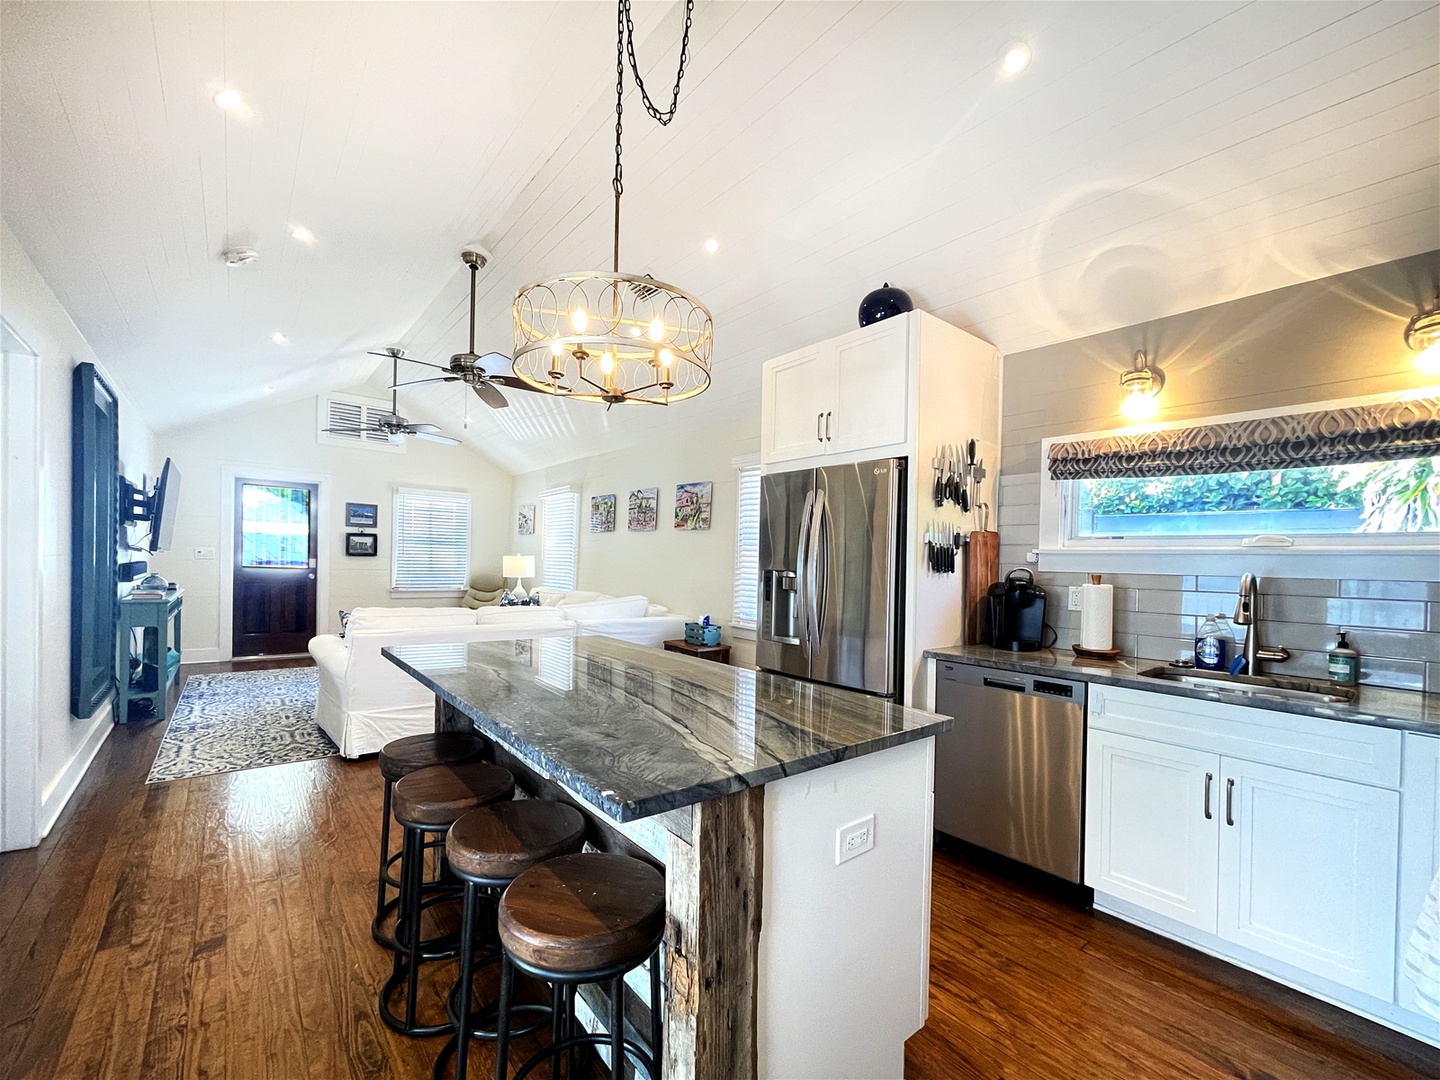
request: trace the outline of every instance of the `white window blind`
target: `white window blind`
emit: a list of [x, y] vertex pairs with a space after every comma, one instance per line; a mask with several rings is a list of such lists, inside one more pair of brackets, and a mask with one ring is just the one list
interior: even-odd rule
[[738, 467], [738, 487], [737, 528], [734, 569], [734, 596], [732, 626], [755, 630], [758, 617], [759, 572], [758, 548], [760, 519], [760, 465], [745, 463]]
[[573, 590], [576, 586], [578, 547], [578, 496], [574, 491], [567, 488], [541, 492], [542, 571], [541, 578], [542, 586], [549, 589]]
[[468, 494], [412, 489], [397, 489], [395, 498], [392, 589], [409, 591], [456, 591], [465, 589], [469, 575], [469, 565], [471, 500]]

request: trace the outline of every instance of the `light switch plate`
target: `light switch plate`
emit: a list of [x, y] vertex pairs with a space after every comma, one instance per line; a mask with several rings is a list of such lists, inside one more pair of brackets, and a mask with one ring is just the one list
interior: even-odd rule
[[196, 547], [194, 550], [194, 558], [198, 560], [216, 560], [216, 549], [213, 547]]
[[836, 866], [873, 849], [874, 845], [875, 817], [871, 814], [862, 819], [838, 828], [836, 832]]

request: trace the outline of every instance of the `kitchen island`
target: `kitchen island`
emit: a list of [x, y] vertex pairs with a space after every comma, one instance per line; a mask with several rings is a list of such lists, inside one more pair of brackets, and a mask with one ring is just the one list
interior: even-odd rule
[[664, 1075], [668, 1078], [898, 1077], [903, 1073], [903, 1042], [924, 1024], [927, 1006], [934, 735], [950, 727], [950, 720], [869, 696], [596, 637], [393, 647], [385, 655], [437, 694], [437, 729], [472, 728], [490, 739], [526, 794], [569, 801], [587, 814], [592, 845], [649, 859], [664, 866], [667, 884]]

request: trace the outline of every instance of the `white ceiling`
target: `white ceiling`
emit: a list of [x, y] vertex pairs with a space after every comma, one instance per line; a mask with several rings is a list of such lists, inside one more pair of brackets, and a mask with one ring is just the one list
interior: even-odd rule
[[[669, 408], [602, 408], [512, 392], [512, 407], [496, 413], [453, 384], [402, 392], [401, 412], [435, 421], [515, 472], [738, 424], [758, 430], [759, 367], [765, 358], [851, 328], [863, 293], [887, 279], [909, 290], [918, 304], [1010, 353], [1440, 247], [1440, 20], [1435, 3], [752, 3], [699, 4], [678, 119], [662, 130], [628, 98], [622, 266], [680, 284], [709, 302], [717, 323], [714, 384], [704, 396]], [[0, 93], [0, 209], [87, 338], [164, 428], [258, 400], [266, 383], [283, 399], [387, 374], [363, 350], [393, 343], [438, 363], [464, 346], [467, 279], [457, 252], [478, 239], [496, 254], [481, 280], [479, 351], [510, 348], [509, 302], [519, 284], [557, 272], [609, 265], [615, 9], [610, 3], [292, 4], [5, 4]], [[658, 87], [673, 74], [680, 6], [636, 6], [642, 60]], [[222, 82], [240, 89], [255, 110], [248, 121], [226, 117], [210, 101]], [[1017, 78], [998, 74], [997, 57], [1015, 39], [1033, 46], [1034, 64]], [[230, 242], [249, 242], [262, 253], [257, 265], [227, 271], [218, 254]], [[288, 238], [291, 222], [315, 231], [313, 247]]]

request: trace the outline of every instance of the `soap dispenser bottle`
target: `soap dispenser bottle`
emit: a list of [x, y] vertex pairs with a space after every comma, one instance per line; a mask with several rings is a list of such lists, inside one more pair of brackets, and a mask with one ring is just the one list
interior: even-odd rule
[[1328, 673], [1331, 681], [1343, 685], [1356, 685], [1358, 681], [1360, 655], [1347, 640], [1345, 630], [1337, 627], [1338, 639], [1328, 652]]

